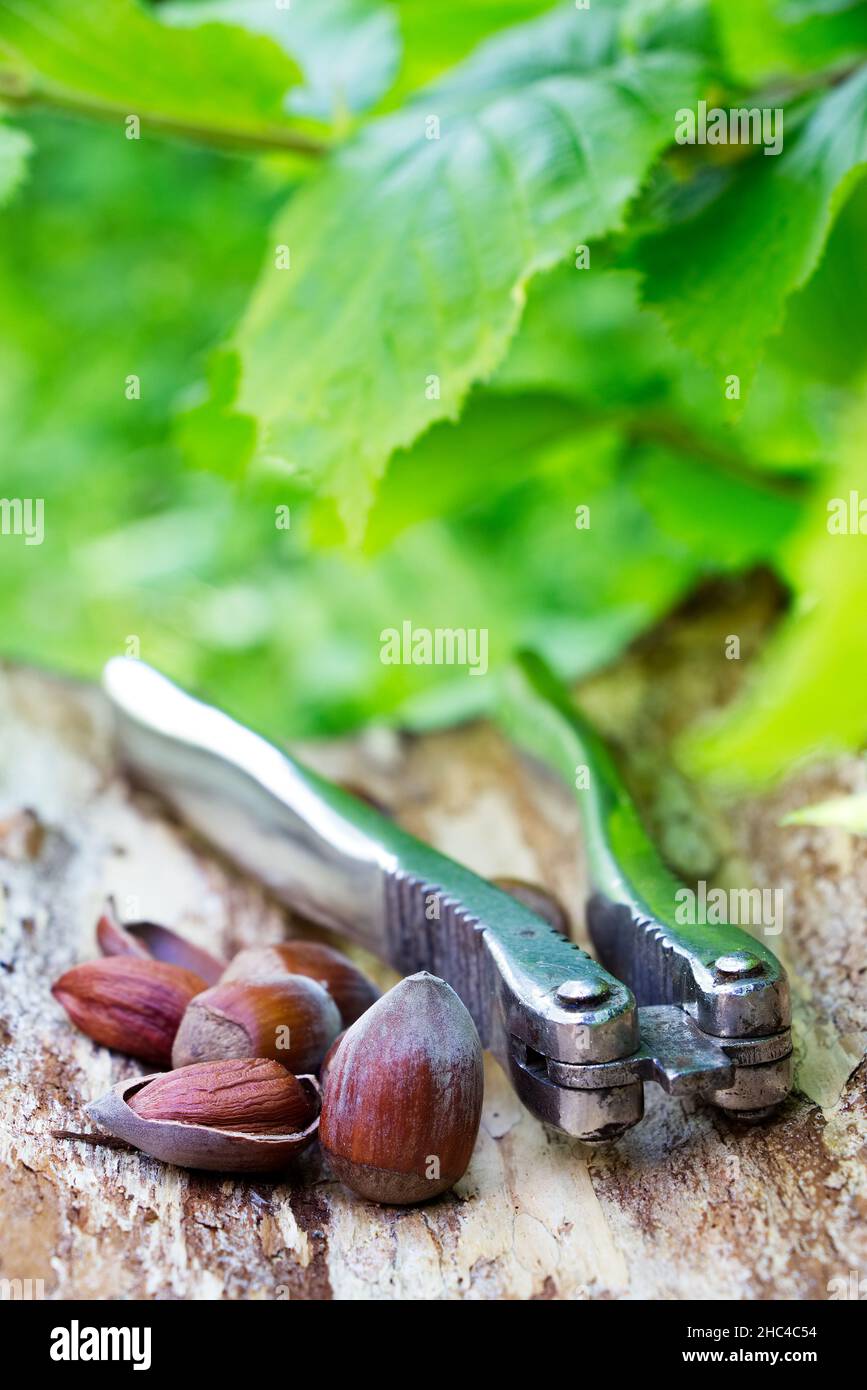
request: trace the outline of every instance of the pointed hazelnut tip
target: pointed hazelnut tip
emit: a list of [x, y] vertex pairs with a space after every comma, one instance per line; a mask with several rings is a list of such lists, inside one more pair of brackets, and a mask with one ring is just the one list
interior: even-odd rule
[[130, 935], [118, 916], [114, 899], [109, 897], [105, 901], [102, 913], [97, 922], [96, 931], [97, 944], [104, 956], [126, 955], [142, 958], [151, 958], [147, 947]]
[[405, 977], [399, 984], [416, 983], [423, 983], [451, 993], [455, 992], [450, 984], [445, 980], [432, 972], [425, 970], [421, 970], [411, 975]]

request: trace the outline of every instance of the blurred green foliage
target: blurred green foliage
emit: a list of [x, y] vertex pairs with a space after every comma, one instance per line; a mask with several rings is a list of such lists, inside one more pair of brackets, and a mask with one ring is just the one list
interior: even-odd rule
[[[867, 306], [865, 150], [867, 5], [786, 0], [620, 0], [579, 12], [572, 3], [295, 0], [287, 12], [258, 0], [180, 0], [150, 9], [129, 0], [76, 5], [0, 0], [0, 90], [8, 100], [0, 150], [0, 396], [3, 496], [45, 498], [45, 543], [0, 535], [0, 617], [5, 652], [90, 675], [136, 638], [141, 655], [278, 736], [338, 730], [375, 718], [425, 725], [485, 708], [493, 685], [454, 668], [382, 665], [379, 634], [385, 627], [487, 627], [493, 667], [529, 643], [571, 677], [604, 665], [705, 577], [772, 565], [792, 592], [792, 605], [743, 695], [711, 726], [691, 731], [680, 751], [690, 767], [710, 777], [771, 777], [810, 752], [860, 744], [865, 735], [867, 536], [829, 533], [827, 500], [866, 488], [864, 402]], [[785, 151], [673, 144], [676, 111], [703, 96], [721, 106], [770, 105], [786, 112]], [[286, 243], [293, 268], [277, 269], [274, 248]], [[141, 139], [127, 139], [128, 114], [141, 115]], [[429, 115], [441, 119], [440, 141], [424, 139]], [[590, 268], [576, 268], [576, 247], [588, 243]], [[589, 507], [590, 527], [576, 528], [576, 507]], [[306, 153], [311, 142], [335, 146], [327, 157]]]

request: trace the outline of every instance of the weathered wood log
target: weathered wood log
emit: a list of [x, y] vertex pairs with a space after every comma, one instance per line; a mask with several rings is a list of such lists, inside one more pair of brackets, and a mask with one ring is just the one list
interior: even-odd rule
[[[88, 1130], [84, 1103], [143, 1067], [94, 1044], [73, 1029], [48, 992], [51, 981], [74, 962], [95, 955], [94, 926], [105, 893], [115, 894], [122, 916], [163, 921], [220, 954], [307, 930], [188, 834], [154, 799], [127, 786], [113, 760], [106, 709], [98, 692], [28, 670], [0, 671], [0, 880], [3, 886], [0, 956], [0, 1278], [42, 1280], [46, 1297], [121, 1298], [825, 1298], [852, 1269], [867, 1275], [867, 1124], [863, 1056], [867, 1031], [867, 845], [841, 833], [777, 828], [781, 809], [840, 785], [864, 785], [863, 766], [854, 760], [818, 771], [732, 818], [728, 853], [741, 865], [749, 856], [758, 881], [786, 887], [786, 930], [776, 942], [795, 981], [800, 1088], [773, 1122], [750, 1128], [703, 1106], [671, 1099], [650, 1086], [645, 1121], [614, 1146], [593, 1148], [547, 1131], [522, 1109], [498, 1067], [489, 1060], [482, 1130], [469, 1172], [455, 1191], [420, 1209], [380, 1209], [357, 1200], [332, 1180], [315, 1150], [280, 1181], [221, 1178], [166, 1167], [136, 1152], [68, 1137]], [[377, 733], [300, 752], [323, 771], [364, 788], [389, 807], [406, 826], [486, 875], [512, 875], [544, 884], [568, 907], [574, 934], [584, 945], [579, 832], [568, 795], [522, 761], [489, 727], [478, 725], [419, 740]], [[394, 977], [365, 959], [384, 985]]]

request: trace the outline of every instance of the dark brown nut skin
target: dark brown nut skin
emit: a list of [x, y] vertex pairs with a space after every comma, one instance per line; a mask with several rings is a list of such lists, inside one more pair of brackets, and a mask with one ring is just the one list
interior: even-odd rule
[[298, 940], [269, 946], [248, 948], [239, 952], [224, 972], [222, 981], [246, 980], [263, 981], [278, 978], [283, 974], [306, 976], [315, 980], [329, 992], [337, 1005], [344, 1026], [349, 1026], [379, 998], [379, 990], [348, 957], [327, 945], [310, 941]]
[[169, 928], [147, 921], [140, 921], [121, 924], [113, 898], [108, 898], [98, 921], [96, 931], [98, 945], [105, 956], [131, 955], [143, 958], [156, 959], [191, 970], [205, 981], [206, 985], [216, 984], [225, 967], [225, 963]]
[[145, 945], [130, 934], [120, 921], [113, 900], [108, 899], [98, 920], [96, 930], [97, 943], [103, 956], [114, 956], [123, 955], [146, 959], [153, 958]]
[[217, 983], [225, 967], [224, 962], [171, 929], [149, 921], [126, 922], [125, 930], [136, 943], [142, 946], [153, 958], [184, 967], [201, 976], [209, 986]]
[[382, 1204], [408, 1204], [429, 1200], [452, 1186], [463, 1175], [469, 1163], [479, 1127], [483, 1092], [483, 1056], [478, 1034], [468, 1012], [450, 985], [424, 971], [400, 982], [348, 1029], [326, 1071], [319, 1137], [334, 1175], [359, 1195]]
[[241, 980], [223, 982], [200, 994], [185, 1014], [175, 1039], [172, 1057], [175, 1068], [222, 1058], [264, 1057], [274, 1059], [294, 1073], [317, 1072], [325, 1054], [340, 1029], [340, 1014], [332, 998], [319, 984], [303, 976], [286, 976], [263, 984]]
[[169, 1067], [174, 1039], [188, 1005], [194, 997], [205, 989], [205, 982], [192, 972], [171, 964], [132, 956], [118, 955], [83, 963], [70, 969], [52, 985], [52, 994], [66, 1010], [73, 1023], [97, 1042], [131, 1056]]
[[127, 1103], [132, 1110], [143, 1119], [202, 1125], [239, 1132], [256, 1133], [292, 1133], [305, 1129], [316, 1117], [319, 1108], [314, 1096], [289, 1072], [276, 1061], [260, 1058], [222, 1060], [191, 1065], [159, 1075], [131, 1097]]

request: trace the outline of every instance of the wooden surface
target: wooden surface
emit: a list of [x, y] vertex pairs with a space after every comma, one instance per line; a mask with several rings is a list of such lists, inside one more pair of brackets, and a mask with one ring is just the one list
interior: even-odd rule
[[[589, 1147], [547, 1131], [522, 1110], [496, 1064], [488, 1060], [484, 1120], [471, 1168], [455, 1192], [422, 1209], [385, 1211], [356, 1200], [332, 1181], [314, 1152], [284, 1182], [220, 1179], [164, 1167], [136, 1153], [55, 1139], [50, 1131], [89, 1129], [81, 1106], [138, 1067], [76, 1033], [49, 994], [50, 982], [69, 965], [95, 954], [93, 930], [102, 896], [116, 893], [123, 915], [164, 921], [218, 952], [299, 933], [299, 925], [187, 834], [148, 796], [130, 790], [113, 765], [104, 706], [96, 693], [30, 672], [0, 671], [0, 877], [4, 920], [0, 948], [0, 1277], [42, 1280], [48, 1297], [439, 1299], [828, 1297], [830, 1280], [867, 1273], [867, 1123], [862, 1060], [867, 1039], [867, 853], [864, 842], [836, 832], [778, 829], [781, 810], [832, 789], [865, 784], [855, 760], [819, 771], [713, 826], [714, 843], [729, 836], [722, 872], [750, 863], [757, 882], [785, 888], [786, 930], [774, 943], [795, 983], [799, 1090], [774, 1122], [754, 1129], [648, 1087], [646, 1119], [615, 1146]], [[378, 732], [332, 747], [302, 750], [324, 771], [363, 786], [387, 804], [405, 825], [486, 875], [509, 874], [545, 884], [567, 905], [582, 945], [580, 840], [568, 796], [521, 762], [489, 727], [475, 726], [418, 741]], [[596, 690], [596, 700], [636, 736], [649, 715], [639, 661], [618, 710]], [[649, 768], [638, 752], [632, 769], [639, 787]], [[672, 811], [649, 805], [647, 811], [671, 826]]]

